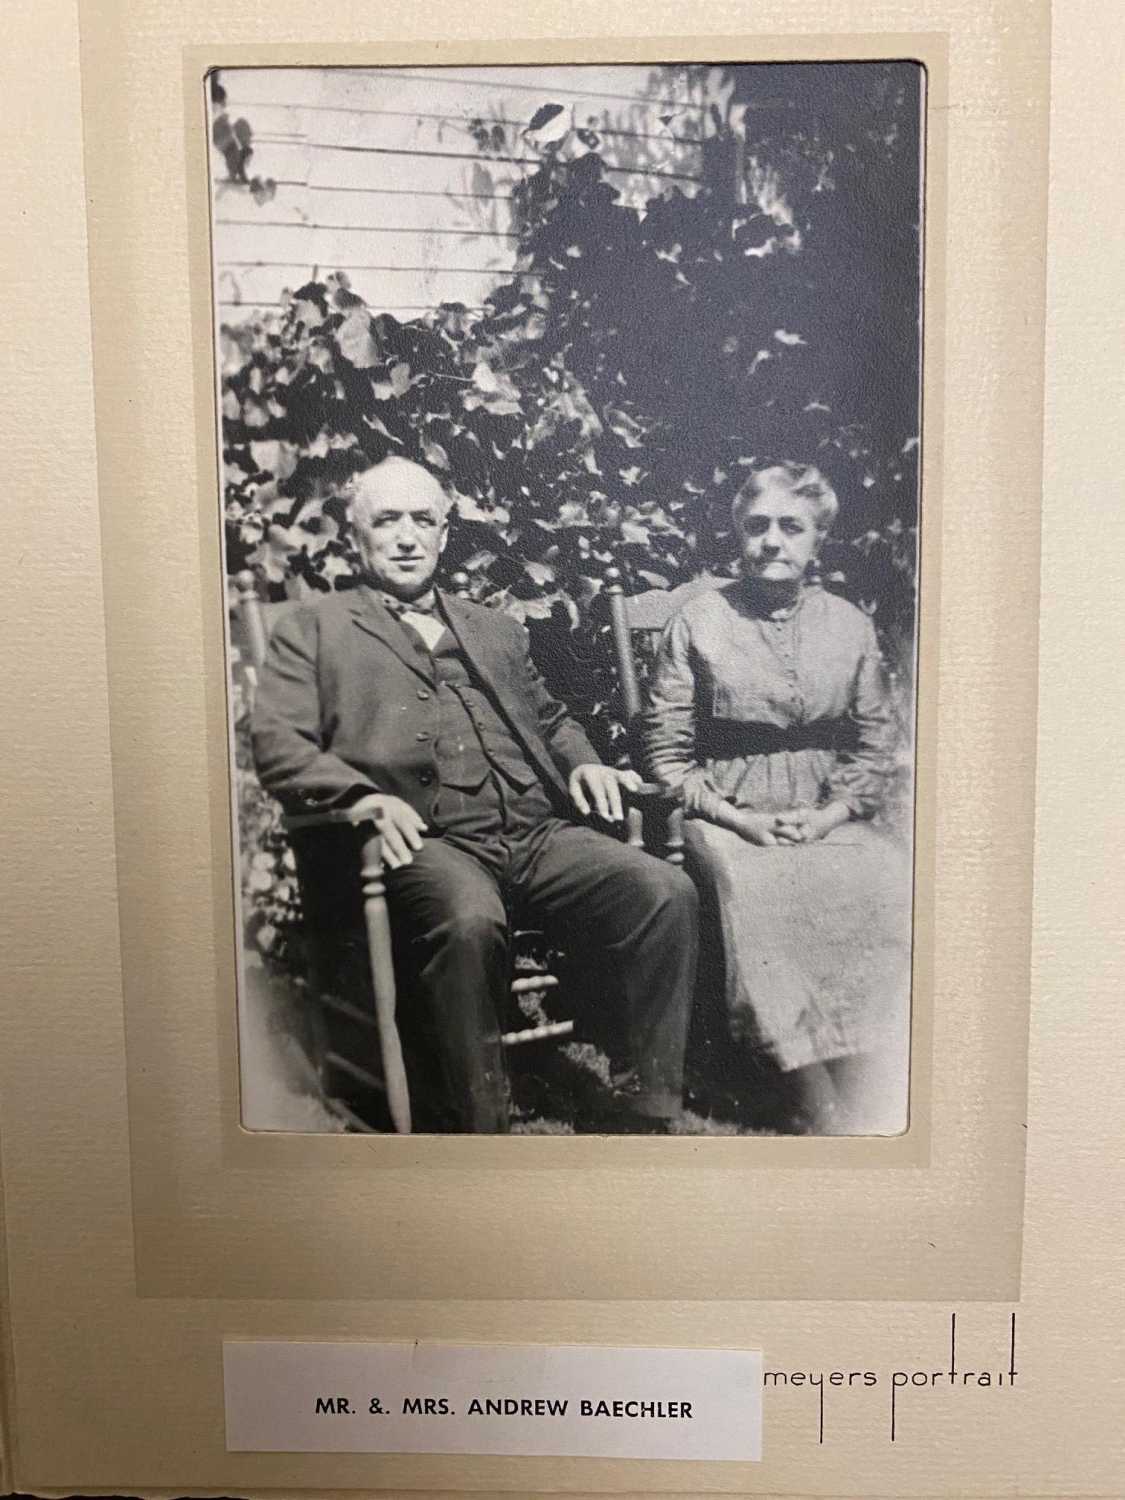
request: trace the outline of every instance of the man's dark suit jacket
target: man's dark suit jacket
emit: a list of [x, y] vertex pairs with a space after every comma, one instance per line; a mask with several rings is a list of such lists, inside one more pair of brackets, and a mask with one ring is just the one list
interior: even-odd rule
[[[372, 589], [362, 587], [298, 606], [276, 625], [258, 687], [252, 723], [253, 753], [262, 784], [293, 812], [344, 807], [372, 791], [397, 795], [429, 821], [439, 783], [433, 749], [439, 723], [435, 685], [427, 653], [415, 649]], [[584, 732], [550, 694], [531, 660], [526, 633], [517, 622], [498, 612], [442, 593], [441, 608], [468, 661], [494, 701], [561, 814], [570, 804], [565, 781], [577, 766], [599, 761]]]

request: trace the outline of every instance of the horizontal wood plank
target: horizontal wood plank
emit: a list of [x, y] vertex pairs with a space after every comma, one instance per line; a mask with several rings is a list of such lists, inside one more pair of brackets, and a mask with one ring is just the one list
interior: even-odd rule
[[[391, 268], [382, 270], [347, 270], [347, 275], [353, 291], [367, 302], [373, 312], [390, 311], [396, 308], [430, 308], [445, 302], [462, 302], [469, 306], [480, 306], [502, 278], [495, 272], [457, 272]], [[279, 301], [285, 291], [293, 292], [315, 274], [320, 277], [343, 268], [335, 261], [324, 261], [290, 268], [222, 268], [217, 279], [219, 298], [229, 305], [240, 303], [268, 304]]]
[[[216, 221], [223, 234], [216, 258], [219, 264], [276, 264], [331, 263], [338, 268], [387, 267], [437, 269], [447, 268], [507, 270], [514, 262], [516, 241], [508, 235], [488, 235], [457, 228], [412, 230], [386, 225], [376, 228], [345, 224], [314, 226], [281, 223], [248, 215], [245, 219]], [[264, 229], [269, 226], [268, 245], [264, 243]]]
[[470, 232], [510, 233], [512, 226], [511, 199], [503, 193], [458, 194], [436, 190], [426, 195], [408, 187], [353, 189], [311, 186], [294, 182], [280, 182], [268, 203], [257, 203], [247, 186], [218, 180], [214, 189], [215, 216], [219, 220], [250, 220], [262, 225], [282, 222], [296, 226], [313, 223], [347, 224], [375, 229], [390, 225], [418, 233], [440, 228]]

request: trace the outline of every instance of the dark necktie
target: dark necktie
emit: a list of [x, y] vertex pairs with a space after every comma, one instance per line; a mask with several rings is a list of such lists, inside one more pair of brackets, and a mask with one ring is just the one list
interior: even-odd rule
[[415, 613], [429, 615], [437, 615], [437, 596], [431, 589], [428, 593], [413, 601], [403, 601], [380, 590], [379, 599], [390, 614], [400, 619], [405, 613]]

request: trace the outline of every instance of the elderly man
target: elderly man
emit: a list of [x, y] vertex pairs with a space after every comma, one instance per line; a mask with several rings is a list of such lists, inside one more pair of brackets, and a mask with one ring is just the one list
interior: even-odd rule
[[604, 1000], [623, 1006], [634, 1069], [619, 1097], [642, 1127], [657, 1130], [680, 1111], [684, 1048], [698, 942], [695, 889], [681, 871], [572, 819], [574, 813], [620, 823], [623, 792], [636, 778], [601, 764], [581, 728], [549, 694], [529, 656], [526, 633], [509, 617], [434, 589], [433, 579], [448, 532], [448, 501], [439, 483], [422, 467], [392, 456], [366, 471], [354, 483], [350, 514], [363, 570], [362, 586], [298, 609], [277, 627], [261, 677], [252, 728], [260, 781], [294, 812], [349, 806], [368, 811], [381, 832], [397, 958], [408, 966], [408, 1004], [421, 1007], [431, 1057], [408, 1066], [416, 1117], [437, 1129], [498, 1133], [508, 1129], [508, 1093], [499, 1040], [498, 1008], [509, 986], [509, 913], [515, 907], [540, 919], [548, 932], [606, 969]]

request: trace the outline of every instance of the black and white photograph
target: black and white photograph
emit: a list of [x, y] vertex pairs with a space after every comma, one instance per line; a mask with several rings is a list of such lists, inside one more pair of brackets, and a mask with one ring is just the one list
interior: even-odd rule
[[237, 916], [241, 1121], [247, 1130], [442, 1134], [774, 1136], [895, 1136], [909, 1127], [921, 408], [924, 68], [906, 61], [721, 64], [227, 68], [208, 74], [213, 274]]

